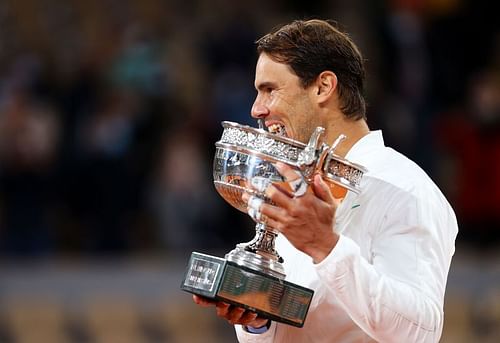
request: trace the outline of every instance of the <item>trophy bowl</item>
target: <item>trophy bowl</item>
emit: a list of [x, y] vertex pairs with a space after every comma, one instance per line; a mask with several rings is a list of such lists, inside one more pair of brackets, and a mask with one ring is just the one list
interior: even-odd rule
[[[242, 199], [242, 194], [246, 192], [252, 195], [265, 199], [265, 195], [260, 193], [251, 186], [252, 180], [259, 179], [264, 180], [269, 183], [277, 183], [283, 188], [291, 190], [288, 184], [274, 167], [274, 163], [281, 162], [288, 165], [304, 176], [305, 180], [311, 182], [313, 174], [320, 171], [335, 198], [343, 198], [348, 190], [358, 193], [360, 180], [365, 171], [363, 167], [350, 162], [343, 158], [334, 154], [334, 149], [340, 142], [342, 138], [332, 145], [333, 149], [325, 145], [319, 146], [319, 137], [323, 132], [323, 128], [318, 128], [313, 134], [308, 144], [306, 144], [259, 129], [226, 121], [222, 123], [224, 130], [220, 141], [216, 143], [216, 149], [213, 170], [214, 185], [219, 194], [231, 205], [242, 212], [247, 212], [247, 205]], [[257, 221], [256, 228], [256, 235], [253, 240], [247, 243], [238, 244], [235, 249], [226, 255], [226, 259], [269, 274], [281, 278], [285, 277], [281, 259], [274, 247], [274, 243], [277, 233], [263, 221]]]
[[304, 170], [304, 155], [306, 151], [317, 150], [315, 155], [322, 154], [314, 157], [320, 160], [323, 178], [336, 198], [344, 198], [347, 189], [359, 194], [361, 178], [367, 170], [363, 167], [334, 154], [334, 149], [341, 140], [329, 149], [326, 145], [317, 148], [319, 136], [322, 132], [322, 128], [314, 133], [308, 145], [291, 139], [273, 134], [264, 130], [226, 121], [221, 123], [224, 128], [221, 140], [216, 143], [216, 150], [213, 169], [213, 177], [216, 190], [227, 202], [240, 211], [246, 213], [246, 205], [241, 198], [243, 191], [254, 195], [255, 191], [250, 185], [250, 180], [255, 177], [267, 178], [274, 183], [281, 183], [285, 181], [274, 167], [273, 163], [280, 162], [285, 163], [299, 171]]
[[[361, 179], [366, 170], [361, 166], [353, 163], [335, 154], [335, 148], [346, 137], [342, 135], [330, 146], [320, 143], [320, 136], [325, 132], [323, 128], [317, 127], [307, 144], [268, 132], [262, 128], [256, 128], [232, 122], [224, 121], [222, 138], [217, 142], [213, 168], [213, 179], [216, 190], [231, 206], [247, 214], [247, 204], [241, 199], [244, 192], [270, 202], [258, 188], [252, 186], [256, 181], [277, 184], [292, 191], [292, 187], [280, 174], [275, 167], [275, 163], [282, 162], [294, 169], [307, 186], [311, 183], [315, 174], [320, 173], [335, 197], [343, 198], [348, 190], [359, 193]], [[278, 234], [273, 228], [268, 226], [264, 219], [255, 220], [256, 224], [256, 235], [251, 241], [239, 244], [222, 259], [193, 251], [181, 289], [213, 299], [221, 300], [256, 312], [261, 316], [302, 328], [314, 291], [286, 281], [282, 260], [275, 248], [275, 240]]]

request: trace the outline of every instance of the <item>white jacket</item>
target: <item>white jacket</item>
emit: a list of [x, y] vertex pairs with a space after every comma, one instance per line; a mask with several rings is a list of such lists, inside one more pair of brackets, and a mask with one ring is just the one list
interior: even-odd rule
[[374, 131], [357, 142], [348, 153], [347, 159], [365, 166], [369, 171], [364, 175], [359, 196], [350, 191], [337, 210], [335, 230], [340, 234], [340, 240], [327, 258], [315, 265], [310, 257], [297, 250], [281, 235], [277, 240], [277, 251], [284, 257], [287, 280], [316, 290], [303, 329], [273, 322], [269, 330], [262, 334], [250, 334], [237, 324], [236, 332], [240, 342], [329, 342], [438, 342], [442, 331], [443, 323], [443, 304], [447, 277], [458, 229], [454, 212], [438, 188], [416, 164], [392, 149], [384, 146], [381, 131]]

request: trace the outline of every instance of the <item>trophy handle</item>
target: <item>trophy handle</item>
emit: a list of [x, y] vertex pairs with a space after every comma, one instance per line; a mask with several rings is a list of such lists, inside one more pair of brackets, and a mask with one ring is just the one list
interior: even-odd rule
[[318, 160], [317, 165], [320, 170], [323, 170], [325, 166], [325, 162], [326, 158], [330, 156], [336, 149], [339, 144], [345, 139], [348, 137], [344, 134], [340, 134], [336, 140], [334, 142], [330, 148], [326, 149], [323, 150]]
[[307, 145], [298, 156], [298, 166], [304, 178], [308, 183], [312, 182], [312, 177], [315, 171], [315, 167], [317, 158], [317, 153], [320, 148], [319, 143], [320, 138], [326, 130], [322, 127], [317, 127], [311, 136]]

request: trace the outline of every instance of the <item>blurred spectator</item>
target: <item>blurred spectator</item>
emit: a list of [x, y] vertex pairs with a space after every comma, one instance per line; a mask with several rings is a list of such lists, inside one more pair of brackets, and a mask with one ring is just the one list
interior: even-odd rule
[[55, 234], [50, 216], [57, 190], [54, 183], [55, 166], [59, 141], [60, 122], [54, 108], [36, 98], [31, 89], [38, 75], [38, 61], [32, 57], [20, 59], [14, 66], [9, 76], [4, 80], [0, 94], [0, 201], [2, 205], [0, 220], [0, 251], [7, 253], [31, 255], [53, 252], [56, 248]]
[[[429, 81], [430, 75], [430, 63], [422, 1], [401, 0], [399, 1], [389, 1], [387, 15], [382, 26], [383, 41], [385, 49], [383, 62], [384, 70], [380, 76], [384, 81], [384, 91], [377, 94], [378, 98], [374, 100], [380, 126], [384, 129], [384, 136], [388, 145], [397, 147], [400, 151], [414, 159], [424, 168], [428, 167], [418, 143], [423, 140], [427, 140], [428, 124], [430, 113]], [[369, 113], [368, 118], [372, 119]]]
[[209, 68], [212, 81], [209, 90], [209, 98], [213, 100], [214, 113], [213, 120], [217, 122], [225, 120], [235, 121], [244, 124], [254, 125], [254, 121], [249, 114], [255, 93], [253, 78], [255, 54], [253, 42], [258, 35], [254, 29], [254, 25], [244, 14], [245, 6], [232, 6], [232, 15], [227, 20], [210, 27], [208, 32], [203, 34], [200, 54], [204, 57]]
[[460, 108], [446, 112], [437, 122], [435, 134], [440, 154], [440, 183], [455, 205], [462, 227], [461, 235], [466, 241], [478, 243], [482, 246], [497, 244], [500, 239], [500, 91], [500, 70], [489, 69], [479, 73], [473, 77], [468, 89], [467, 108]]
[[156, 43], [140, 25], [131, 25], [125, 29], [124, 35], [121, 48], [118, 53], [111, 66], [110, 77], [112, 84], [122, 87], [126, 87], [139, 93], [146, 96], [165, 96], [168, 83], [166, 69], [167, 66], [160, 63], [160, 52]]
[[184, 252], [195, 249], [212, 249], [224, 247], [224, 241], [230, 242], [236, 237], [241, 236], [242, 227], [234, 227], [227, 237], [222, 237], [230, 223], [224, 211], [223, 200], [218, 196], [212, 183], [212, 169], [205, 152], [206, 146], [202, 145], [199, 133], [194, 125], [184, 125], [166, 134], [155, 174], [150, 189], [150, 206], [158, 223], [164, 246], [171, 252]]
[[96, 109], [85, 118], [80, 125], [78, 130], [79, 144], [78, 151], [81, 157], [78, 169], [72, 184], [74, 195], [73, 199], [78, 219], [85, 224], [82, 240], [82, 245], [85, 250], [104, 253], [115, 252], [127, 252], [131, 247], [132, 232], [134, 222], [133, 217], [136, 213], [140, 196], [141, 181], [136, 171], [133, 149], [136, 144], [135, 140], [138, 127], [138, 121], [144, 110], [138, 97], [121, 89], [117, 89], [103, 95]]

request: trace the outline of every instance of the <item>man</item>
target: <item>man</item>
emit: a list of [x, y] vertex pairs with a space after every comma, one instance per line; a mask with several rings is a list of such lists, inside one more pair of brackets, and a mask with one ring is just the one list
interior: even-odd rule
[[[437, 187], [419, 167], [401, 154], [384, 145], [381, 131], [370, 132], [365, 119], [365, 103], [363, 97], [364, 69], [361, 55], [351, 39], [325, 20], [294, 21], [257, 40], [259, 57], [256, 68], [255, 85], [257, 93], [251, 116], [263, 120], [270, 131], [283, 134], [293, 139], [307, 142], [315, 127], [321, 126], [326, 129], [325, 142], [330, 145], [341, 133], [349, 137], [341, 143], [336, 153], [369, 169], [362, 179], [360, 195], [349, 192], [343, 200], [335, 199], [320, 176], [316, 175], [307, 193], [299, 198], [275, 185], [268, 186], [265, 192], [275, 205], [263, 204], [255, 208], [251, 197], [244, 195], [251, 213], [260, 212], [271, 226], [280, 232], [276, 247], [284, 259], [287, 280], [316, 290], [303, 329], [265, 320], [251, 312], [220, 302], [216, 303], [194, 296], [195, 303], [205, 306], [215, 305], [218, 315], [236, 325], [236, 333], [241, 342], [438, 342], [443, 326], [443, 303], [446, 281], [458, 229], [454, 212]], [[289, 181], [296, 179], [296, 174], [284, 164], [277, 164], [278, 171]]]

